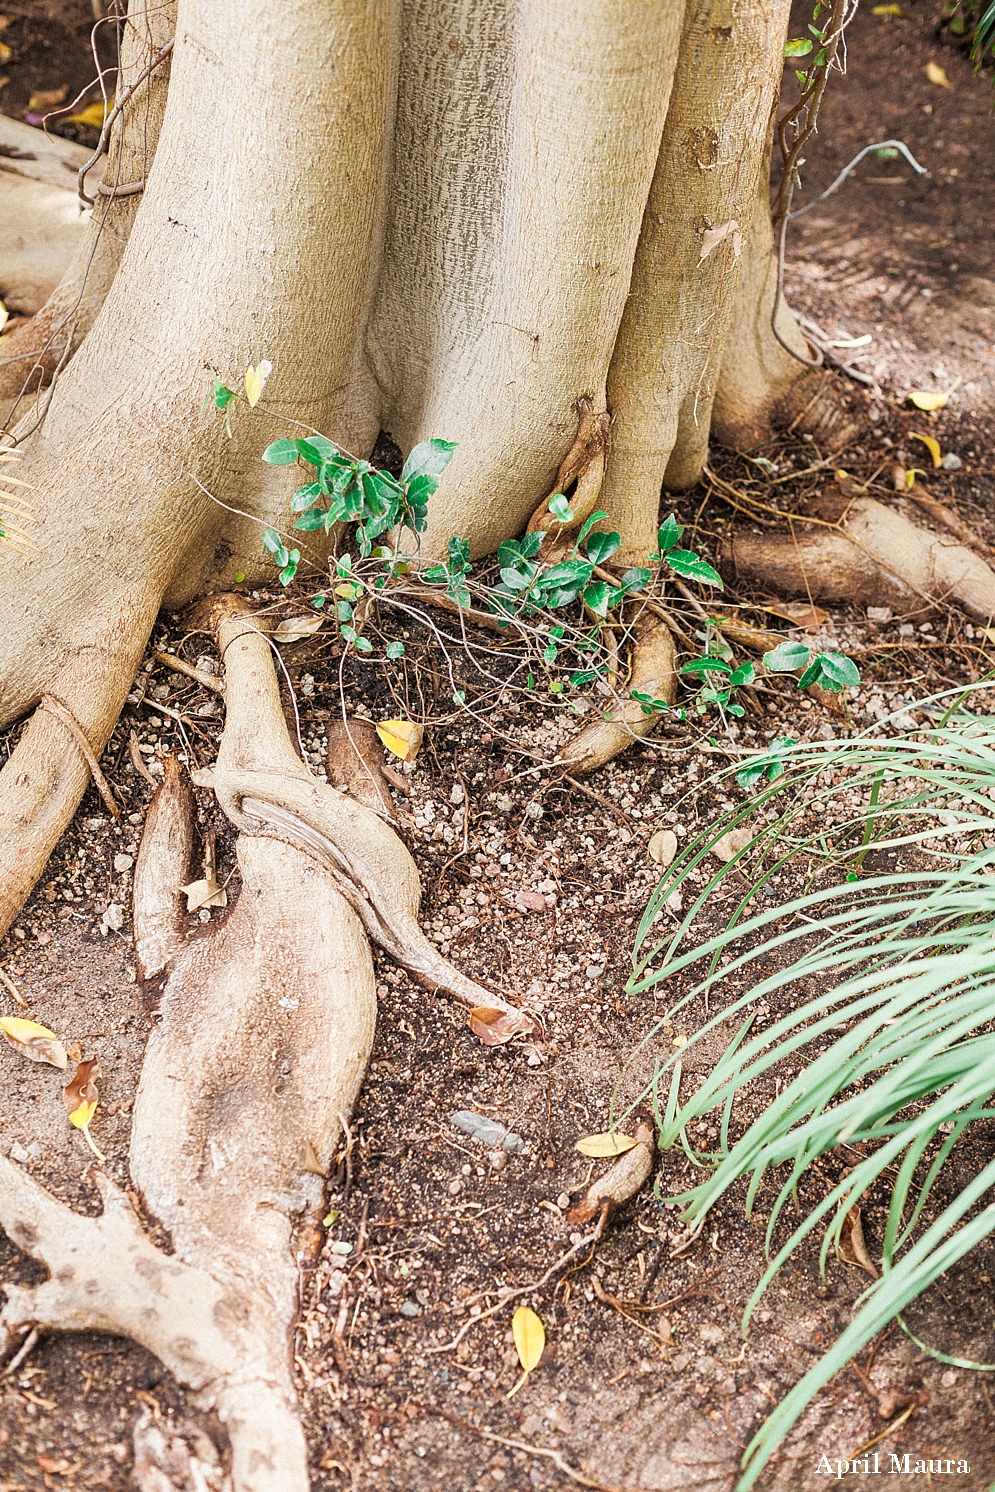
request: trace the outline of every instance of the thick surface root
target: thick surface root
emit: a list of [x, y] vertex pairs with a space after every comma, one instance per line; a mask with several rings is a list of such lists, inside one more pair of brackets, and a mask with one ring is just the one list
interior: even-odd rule
[[[613, 710], [609, 719], [600, 719], [583, 728], [561, 751], [557, 759], [571, 776], [589, 775], [638, 740], [648, 735], [660, 720], [660, 713], [645, 711], [638, 701], [630, 699]], [[655, 621], [639, 633], [635, 642], [626, 694], [637, 692], [671, 705], [676, 697], [676, 654], [672, 636], [665, 622]]]
[[796, 525], [794, 535], [734, 533], [724, 547], [723, 560], [741, 578], [766, 585], [781, 595], [808, 595], [814, 600], [844, 601], [861, 605], [889, 605], [896, 613], [913, 613], [953, 602], [975, 617], [988, 620], [995, 614], [995, 573], [976, 552], [947, 534], [938, 534], [914, 524], [905, 515], [871, 498], [858, 498], [847, 505], [839, 527]]
[[271, 836], [297, 846], [320, 865], [362, 922], [368, 936], [427, 987], [444, 990], [468, 1004], [507, 1011], [520, 1017], [522, 1031], [532, 1028], [528, 1017], [503, 999], [474, 982], [445, 960], [423, 933], [417, 919], [421, 890], [416, 864], [400, 839], [377, 813], [311, 775], [292, 747], [282, 709], [269, 641], [247, 614], [247, 603], [237, 596], [212, 599], [211, 607], [225, 665], [227, 720], [217, 761], [208, 779], [229, 819], [247, 834]]

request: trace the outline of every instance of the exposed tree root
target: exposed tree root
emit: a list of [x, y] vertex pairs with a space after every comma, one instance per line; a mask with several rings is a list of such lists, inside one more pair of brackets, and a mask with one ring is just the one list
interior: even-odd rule
[[[573, 776], [580, 777], [588, 775], [653, 730], [660, 718], [660, 712], [646, 711], [638, 701], [629, 699], [612, 710], [609, 719], [602, 718], [586, 726], [563, 747], [556, 760]], [[656, 620], [638, 632], [633, 648], [627, 693], [637, 692], [672, 705], [676, 697], [676, 654], [670, 629], [665, 622]]]
[[807, 595], [813, 600], [846, 601], [860, 605], [889, 605], [897, 612], [913, 613], [936, 606], [958, 604], [970, 615], [987, 620], [995, 614], [995, 573], [976, 552], [950, 537], [919, 527], [898, 511], [866, 496], [845, 503], [838, 525], [826, 519], [819, 528], [796, 520], [792, 535], [735, 532], [725, 545], [722, 558], [739, 577], [761, 583], [784, 595]]

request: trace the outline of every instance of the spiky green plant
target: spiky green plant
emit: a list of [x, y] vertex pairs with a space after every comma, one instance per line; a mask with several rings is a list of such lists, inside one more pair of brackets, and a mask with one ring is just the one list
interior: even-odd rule
[[[767, 1228], [767, 1268], [745, 1312], [744, 1330], [762, 1292], [788, 1257], [822, 1224], [820, 1268], [839, 1240], [849, 1210], [886, 1171], [892, 1192], [880, 1253], [881, 1275], [861, 1296], [856, 1316], [835, 1344], [780, 1403], [745, 1450], [739, 1492], [746, 1491], [817, 1392], [879, 1331], [905, 1308], [995, 1227], [995, 1204], [983, 1200], [995, 1181], [994, 1160], [927, 1224], [924, 1213], [946, 1159], [967, 1128], [995, 1112], [995, 886], [995, 720], [973, 713], [957, 700], [936, 697], [920, 707], [936, 724], [884, 738], [877, 729], [844, 741], [797, 746], [779, 742], [777, 752], [741, 766], [737, 776], [765, 786], [688, 845], [651, 898], [637, 933], [630, 993], [646, 992], [703, 962], [705, 966], [645, 1039], [651, 1044], [677, 1013], [707, 994], [713, 1013], [687, 1045], [739, 1016], [738, 1032], [698, 1091], [681, 1099], [681, 1050], [658, 1063], [647, 1096], [654, 1103], [663, 1150], [679, 1144], [705, 1175], [677, 1198], [692, 1229], [739, 1178], [749, 1177], [746, 1210], [751, 1211], [765, 1175], [780, 1183]], [[845, 1144], [847, 1161], [868, 1150], [777, 1247], [773, 1244], [785, 1204], [814, 1161]], [[790, 1056], [803, 1064], [764, 1112], [735, 1139], [734, 1103], [749, 1085]], [[708, 879], [679, 924], [670, 911], [721, 836], [750, 822], [761, 824], [752, 841]], [[692, 925], [705, 904], [731, 889], [735, 870], [747, 871], [747, 887], [722, 933], [694, 945]], [[813, 978], [824, 988], [762, 1031], [753, 1031], [757, 1005]], [[750, 913], [757, 899], [788, 866], [807, 878], [807, 892], [785, 904]], [[694, 1150], [687, 1133], [691, 1122], [716, 1110], [721, 1114], [721, 1139], [713, 1155]], [[870, 853], [914, 859], [915, 866], [885, 874], [864, 874]], [[757, 960], [778, 967], [757, 977]], [[967, 702], [976, 710], [985, 695], [975, 691]], [[670, 915], [672, 931], [661, 937], [659, 924]], [[925, 1348], [943, 1361], [974, 1365]]]

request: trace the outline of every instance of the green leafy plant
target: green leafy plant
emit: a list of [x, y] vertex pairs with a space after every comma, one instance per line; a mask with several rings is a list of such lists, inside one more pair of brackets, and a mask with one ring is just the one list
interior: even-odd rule
[[772, 672], [801, 672], [797, 683], [800, 689], [816, 685], [832, 692], [840, 692], [845, 687], [856, 687], [860, 681], [859, 671], [853, 661], [843, 654], [835, 652], [813, 652], [807, 645], [796, 641], [787, 641], [763, 656], [763, 664]]
[[722, 588], [722, 578], [713, 567], [693, 552], [676, 548], [685, 528], [678, 523], [674, 514], [670, 514], [658, 532], [658, 552], [653, 557], [654, 561], [660, 561], [681, 578], [694, 580], [700, 583]]
[[[767, 1229], [768, 1266], [746, 1309], [744, 1329], [762, 1293], [788, 1257], [820, 1228], [822, 1270], [866, 1189], [887, 1176], [888, 1211], [879, 1247], [881, 1275], [862, 1295], [853, 1322], [773, 1412], [746, 1448], [740, 1492], [747, 1490], [816, 1393], [882, 1328], [896, 1320], [925, 1351], [945, 1362], [978, 1367], [918, 1340], [902, 1313], [929, 1285], [995, 1229], [995, 1208], [982, 1204], [995, 1182], [995, 1161], [987, 1162], [946, 1207], [934, 1202], [937, 1180], [954, 1147], [971, 1126], [995, 1116], [995, 1045], [991, 1006], [995, 962], [995, 719], [968, 713], [955, 701], [936, 726], [880, 740], [869, 735], [831, 744], [779, 742], [735, 773], [747, 783], [766, 781], [759, 805], [783, 804], [780, 815], [766, 813], [752, 841], [711, 877], [671, 936], [661, 939], [654, 930], [672, 893], [703, 863], [717, 839], [755, 814], [756, 800], [730, 812], [683, 851], [651, 898], [637, 934], [629, 994], [649, 993], [673, 978], [687, 991], [666, 1011], [665, 1022], [706, 993], [715, 1013], [678, 1053], [659, 1062], [648, 1094], [655, 1103], [662, 1149], [679, 1145], [704, 1176], [679, 1196], [687, 1226], [696, 1228], [730, 1187], [747, 1177], [746, 1211], [752, 1212], [766, 1180], [775, 1188]], [[749, 885], [722, 933], [681, 951], [691, 925], [707, 900], [745, 860]], [[695, 1092], [681, 1096], [681, 1061], [687, 1049], [732, 1018], [741, 1024], [724, 1054]], [[790, 862], [833, 882], [750, 916], [751, 907]], [[755, 1120], [735, 1123], [736, 1098], [787, 1058], [795, 1071]], [[916, 849], [918, 868], [858, 877], [847, 865], [862, 864], [870, 839], [880, 854]], [[688, 1128], [705, 1115], [716, 1115], [720, 1136], [714, 1152], [695, 1150]], [[754, 1030], [757, 1006], [779, 995], [785, 1012], [764, 1030]], [[848, 1170], [835, 1182], [818, 1163], [842, 1146]], [[799, 1185], [805, 1175], [817, 1183], [822, 1199], [799, 1210]], [[952, 828], [971, 842], [962, 853], [944, 848]], [[697, 963], [706, 970], [688, 991], [686, 970]], [[791, 994], [813, 982], [823, 991], [802, 1000]]]

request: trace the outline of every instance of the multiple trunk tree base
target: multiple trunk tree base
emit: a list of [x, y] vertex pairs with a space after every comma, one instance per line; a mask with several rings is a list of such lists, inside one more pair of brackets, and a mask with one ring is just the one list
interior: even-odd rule
[[[436, 0], [182, 0], [174, 7], [130, 0], [108, 158], [84, 250], [12, 351], [47, 394], [9, 436], [0, 471], [0, 726], [28, 720], [0, 778], [0, 934], [11, 925], [78, 806], [119, 716], [159, 610], [214, 596], [200, 622], [216, 631], [225, 666], [227, 719], [217, 764], [202, 776], [239, 832], [240, 897], [224, 922], [190, 939], [181, 932], [180, 887], [193, 878], [193, 809], [177, 764], [171, 764], [150, 813], [135, 878], [134, 935], [145, 991], [160, 1004], [132, 1120], [131, 1173], [148, 1209], [171, 1234], [172, 1255], [151, 1245], [128, 1199], [104, 1180], [102, 1218], [75, 1215], [10, 1161], [0, 1158], [0, 1224], [51, 1272], [41, 1286], [9, 1288], [1, 1320], [11, 1346], [24, 1329], [117, 1331], [149, 1347], [227, 1427], [233, 1492], [306, 1492], [308, 1466], [289, 1367], [299, 1249], [311, 1246], [324, 1173], [362, 1078], [374, 1031], [373, 942], [426, 984], [478, 1008], [477, 1023], [506, 1038], [531, 1026], [528, 1015], [447, 964], [419, 929], [417, 870], [382, 809], [316, 782], [293, 749], [283, 720], [269, 642], [230, 587], [273, 578], [260, 532], [288, 528], [294, 473], [258, 459], [268, 442], [303, 427], [365, 455], [383, 428], [406, 449], [431, 436], [460, 444], [432, 507], [423, 555], [436, 558], [457, 533], [481, 556], [541, 519], [550, 492], [564, 490], [580, 516], [603, 504], [623, 539], [618, 564], [643, 564], [654, 546], [661, 488], [694, 486], [711, 436], [744, 449], [784, 428], [811, 431], [826, 450], [846, 440], [852, 412], [781, 304], [768, 206], [769, 152], [789, 6], [660, 5], [657, 0], [556, 0], [510, 9]], [[790, 538], [737, 536], [727, 558], [736, 571], [788, 592], [960, 603], [990, 617], [995, 578], [970, 546], [930, 534], [865, 496]], [[165, 1492], [173, 1464], [197, 1459], [206, 1486], [222, 1475], [202, 1440], [144, 1422], [137, 1437], [137, 1473]], [[655, 723], [628, 703], [579, 735], [562, 756], [571, 775], [593, 771]], [[658, 616], [636, 647], [628, 687], [666, 701], [675, 693], [674, 641]], [[212, 368], [233, 384], [264, 357], [274, 370], [252, 419], [237, 405], [231, 431], [201, 408]], [[302, 571], [324, 577], [330, 544], [301, 536]], [[18, 398], [21, 363], [6, 362], [0, 390]]]

